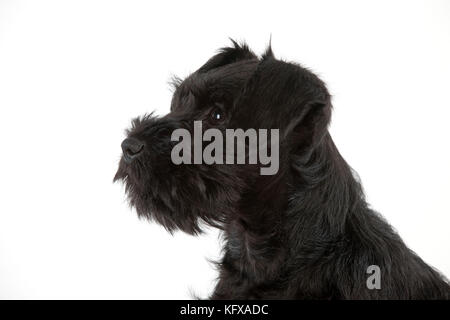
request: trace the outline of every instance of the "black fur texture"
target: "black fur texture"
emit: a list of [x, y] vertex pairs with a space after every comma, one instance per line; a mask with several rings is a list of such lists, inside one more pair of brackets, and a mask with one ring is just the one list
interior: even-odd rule
[[[181, 230], [190, 234], [201, 234], [201, 222], [222, 229], [225, 237], [224, 255], [218, 266], [221, 274], [211, 299], [449, 299], [450, 291], [448, 281], [407, 247], [388, 223], [368, 206], [356, 175], [339, 153], [327, 129], [332, 111], [330, 96], [324, 83], [314, 74], [297, 64], [285, 62], [275, 58], [270, 47], [260, 58], [245, 45], [233, 42], [233, 46], [222, 49], [199, 69], [184, 80], [174, 79], [175, 88], [170, 113], [162, 117], [148, 115], [135, 119], [126, 135], [143, 143], [144, 147], [139, 157], [128, 163], [121, 159], [115, 179], [124, 182], [129, 201], [139, 215], [158, 222], [169, 231]], [[175, 128], [186, 128], [192, 132], [194, 120], [203, 120], [203, 129], [248, 128], [280, 129], [280, 166], [277, 175], [264, 176], [259, 174], [260, 165], [198, 164], [172, 164], [170, 156], [172, 147], [171, 134]], [[369, 289], [365, 283], [370, 275], [366, 273], [369, 265], [379, 265], [381, 272], [381, 289]], [[210, 115], [219, 110], [222, 116], [219, 121]]]

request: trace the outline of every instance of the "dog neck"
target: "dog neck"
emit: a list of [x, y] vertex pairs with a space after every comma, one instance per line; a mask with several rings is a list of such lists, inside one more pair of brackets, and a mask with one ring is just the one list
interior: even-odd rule
[[364, 212], [368, 206], [358, 177], [340, 154], [329, 134], [327, 134], [308, 160], [304, 161], [300, 159], [294, 164], [292, 186], [289, 193], [289, 202], [287, 214], [287, 221], [295, 222], [287, 227], [299, 227], [304, 226], [314, 235], [318, 236], [313, 226], [320, 226], [321, 233], [326, 233], [327, 237], [339, 237], [344, 231], [348, 218], [352, 215]]
[[276, 276], [285, 272], [279, 268], [289, 268], [291, 255], [298, 257], [298, 253], [313, 248], [327, 250], [325, 242], [336, 243], [343, 234], [349, 215], [362, 210], [367, 207], [358, 179], [339, 153], [328, 133], [306, 161], [298, 157], [292, 168], [287, 168], [275, 178], [259, 181], [245, 195], [241, 202], [239, 215], [227, 225], [225, 232], [227, 244], [224, 261], [235, 271], [250, 281], [257, 283], [276, 281]]

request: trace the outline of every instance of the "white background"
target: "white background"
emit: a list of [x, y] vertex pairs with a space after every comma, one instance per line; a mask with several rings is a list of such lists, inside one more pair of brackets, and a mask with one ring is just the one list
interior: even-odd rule
[[167, 82], [173, 73], [183, 77], [201, 65], [221, 47], [229, 44], [228, 37], [246, 41], [258, 53], [262, 53], [272, 33], [273, 48], [277, 57], [299, 62], [315, 71], [327, 82], [334, 97], [334, 115], [331, 131], [340, 152], [360, 174], [370, 203], [397, 229], [407, 244], [426, 261], [450, 277], [450, 154], [449, 150], [450, 82], [450, 1], [318, 1], [304, 2], [222, 1], [79, 1], [0, 1], [0, 298], [190, 298], [190, 291], [204, 297], [212, 290], [216, 273], [206, 258], [217, 259], [220, 255], [218, 233], [214, 231], [205, 236], [196, 238], [179, 233], [172, 237], [159, 226], [139, 220], [126, 203], [122, 187], [111, 182], [121, 153], [120, 144], [132, 117], [154, 110], [161, 114], [168, 112], [171, 95]]

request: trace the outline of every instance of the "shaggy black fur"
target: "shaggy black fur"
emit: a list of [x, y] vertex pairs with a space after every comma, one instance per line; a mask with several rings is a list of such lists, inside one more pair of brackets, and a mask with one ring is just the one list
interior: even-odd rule
[[[140, 143], [129, 151], [133, 159], [121, 159], [115, 179], [124, 182], [129, 201], [139, 215], [157, 221], [170, 231], [180, 229], [190, 234], [201, 233], [201, 221], [223, 230], [226, 242], [223, 259], [219, 264], [220, 272], [219, 280], [211, 299], [270, 299], [275, 298], [318, 299], [449, 299], [450, 288], [447, 280], [408, 249], [390, 225], [368, 206], [356, 175], [339, 153], [327, 130], [332, 110], [329, 94], [323, 82], [311, 72], [297, 64], [276, 60], [270, 48], [259, 58], [246, 46], [233, 42], [234, 46], [223, 49], [183, 81], [174, 80], [175, 90], [169, 114], [163, 117], [148, 115], [135, 119], [127, 135]], [[177, 128], [185, 128], [192, 131], [194, 120], [203, 120], [203, 128], [280, 128], [280, 169], [276, 175], [262, 176], [259, 172], [260, 165], [174, 165], [169, 157], [174, 143], [170, 141], [172, 131]], [[366, 272], [369, 265], [378, 265], [381, 270], [381, 289], [368, 289], [365, 282], [369, 276]], [[223, 117], [219, 120], [211, 117], [219, 111]]]

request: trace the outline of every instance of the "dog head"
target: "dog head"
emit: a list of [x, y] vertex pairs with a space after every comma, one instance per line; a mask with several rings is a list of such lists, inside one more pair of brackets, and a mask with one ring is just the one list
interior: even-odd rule
[[[178, 229], [194, 235], [202, 231], [199, 222], [203, 221], [213, 226], [220, 227], [229, 220], [239, 216], [251, 197], [257, 197], [269, 206], [287, 201], [286, 184], [295, 161], [307, 161], [326, 133], [331, 111], [329, 95], [323, 83], [313, 74], [300, 66], [275, 59], [270, 48], [260, 59], [246, 46], [233, 42], [234, 46], [223, 49], [200, 68], [182, 81], [174, 80], [175, 91], [172, 100], [170, 113], [162, 117], [147, 115], [134, 119], [125, 139], [122, 143], [123, 154], [114, 180], [120, 180], [124, 183], [130, 204], [134, 207], [139, 215], [157, 221], [170, 231]], [[202, 125], [200, 134], [211, 128], [226, 136], [227, 129], [278, 130], [277, 153], [279, 157], [275, 174], [261, 176], [262, 163], [248, 163], [240, 164], [236, 162], [210, 163], [194, 160], [190, 164], [174, 163], [172, 156], [177, 143], [173, 138], [173, 133], [178, 129], [183, 129], [195, 137], [195, 125], [200, 120]], [[193, 140], [183, 152], [183, 157], [193, 158], [185, 152], [196, 148]], [[249, 139], [244, 139], [243, 144], [248, 152]], [[274, 146], [266, 146], [268, 153], [274, 152]], [[201, 154], [206, 146], [202, 145]], [[226, 141], [220, 141], [225, 147]], [[236, 152], [232, 157], [240, 156]]]

